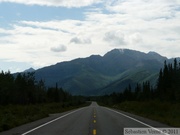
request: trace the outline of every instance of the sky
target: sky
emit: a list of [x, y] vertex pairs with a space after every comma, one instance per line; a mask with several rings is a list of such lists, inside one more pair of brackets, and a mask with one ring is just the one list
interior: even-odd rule
[[11, 73], [20, 72], [31, 67], [37, 69], [64, 61], [69, 61], [74, 59], [87, 57], [93, 54], [96, 55], [102, 55], [115, 48], [126, 48], [145, 52], [154, 51], [169, 58], [180, 57], [180, 0], [0, 0], [0, 70], [7, 71], [9, 70]]

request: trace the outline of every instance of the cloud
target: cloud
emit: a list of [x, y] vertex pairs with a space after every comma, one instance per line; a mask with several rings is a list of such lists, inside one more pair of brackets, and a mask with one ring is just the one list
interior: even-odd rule
[[[57, 62], [71, 60], [80, 57], [86, 57], [92, 54], [98, 54], [103, 55], [108, 51], [117, 47], [121, 47], [121, 46], [132, 49], [148, 52], [152, 50], [168, 57], [176, 57], [180, 56], [179, 49], [180, 51], [180, 42], [179, 38], [180, 32], [179, 22], [180, 18], [180, 4], [178, 0], [170, 1], [172, 0], [154, 0], [150, 1], [146, 0], [107, 0], [100, 6], [94, 5], [90, 7], [86, 7], [87, 10], [83, 10], [84, 18], [81, 20], [74, 20], [70, 18], [65, 20], [29, 21], [21, 21], [10, 24], [12, 28], [6, 29], [0, 28], [0, 58], [2, 58], [10, 61], [25, 62], [31, 63], [35, 67], [41, 67], [56, 63]], [[78, 7], [78, 4], [83, 5], [88, 5], [85, 0], [81, 0], [84, 2], [78, 2], [73, 5], [73, 1], [60, 1], [58, 5], [58, 1], [44, 1], [42, 0], [38, 1], [18, 0], [15, 2], [23, 3], [27, 2], [36, 4], [39, 2], [44, 2], [38, 5], [47, 5], [48, 2], [57, 6], [63, 5], [62, 2], [69, 3], [69, 7]], [[90, 1], [92, 4], [97, 2]], [[55, 52], [64, 52], [62, 53], [53, 53]]]
[[143, 42], [142, 35], [139, 33], [135, 33], [129, 36], [129, 40], [131, 44], [138, 44]]
[[49, 49], [54, 52], [63, 52], [67, 50], [67, 47], [63, 45], [60, 45], [52, 47]]
[[59, 57], [60, 53], [59, 55], [52, 52], [64, 52], [67, 50], [66, 46], [61, 45], [57, 46], [60, 42], [66, 44], [66, 39], [70, 39], [66, 37], [68, 34], [61, 31], [59, 31], [52, 29], [46, 29], [39, 27], [35, 27], [31, 25], [23, 24], [21, 21], [20, 23], [12, 25], [12, 29], [0, 29], [0, 32], [6, 36], [0, 36], [0, 58], [6, 59], [6, 61], [26, 62], [32, 64], [32, 66], [37, 68], [49, 65], [57, 62], [58, 61], [62, 61], [62, 56], [60, 59]]
[[87, 38], [81, 38], [75, 37], [71, 39], [70, 42], [70, 43], [81, 44], [91, 44], [91, 39]]
[[146, 0], [124, 0], [116, 1], [117, 0], [113, 1], [107, 2], [106, 7], [109, 11], [117, 13], [123, 14], [132, 18], [148, 20], [148, 21], [158, 19], [163, 18], [167, 19], [175, 17], [175, 13], [177, 13], [173, 11], [179, 7], [179, 1], [177, 0], [172, 1], [168, 0], [157, 0], [159, 1], [153, 0], [150, 1]]
[[119, 31], [113, 31], [105, 33], [105, 35], [104, 40], [109, 42], [116, 46], [120, 46], [125, 45], [127, 44], [125, 35], [121, 32]]
[[89, 6], [95, 4], [100, 3], [103, 1], [101, 0], [0, 0], [0, 2], [8, 2], [17, 3], [29, 5], [33, 5], [48, 6], [63, 7], [69, 7], [67, 8], [76, 7], [80, 7]]

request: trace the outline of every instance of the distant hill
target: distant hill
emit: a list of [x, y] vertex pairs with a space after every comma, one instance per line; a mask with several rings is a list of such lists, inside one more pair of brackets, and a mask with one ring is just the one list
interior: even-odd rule
[[140, 83], [147, 80], [151, 81], [151, 83], [155, 85], [156, 81], [160, 68], [162, 68], [165, 60], [169, 60], [167, 58], [162, 56], [155, 52], [144, 53], [139, 51], [132, 50], [126, 49], [114, 49], [107, 53], [103, 56], [97, 55], [93, 55], [89, 57], [85, 58], [80, 58], [65, 62], [58, 63], [54, 65], [42, 68], [35, 71], [35, 75], [37, 80], [41, 79], [45, 80], [45, 84], [48, 86], [55, 86], [56, 83], [58, 83], [58, 86], [66, 90], [75, 95], [97, 95], [108, 94], [114, 92], [119, 92], [123, 90], [130, 83], [133, 87], [136, 83]]
[[36, 70], [32, 68], [28, 68], [30, 69], [27, 69], [23, 72], [34, 72]]

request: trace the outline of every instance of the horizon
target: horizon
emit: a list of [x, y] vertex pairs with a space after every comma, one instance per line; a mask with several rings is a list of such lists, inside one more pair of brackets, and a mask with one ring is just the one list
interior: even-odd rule
[[[94, 55], [95, 54], [91, 54], [91, 55], [84, 57], [80, 57], [65, 61], [61, 61], [59, 62], [53, 63], [49, 65], [35, 69], [36, 68], [30, 67], [29, 68], [22, 70], [24, 71], [12, 72], [9, 70], [5, 71], [1, 70], [4, 72], [9, 72], [13, 74], [15, 73], [26, 72], [26, 70], [32, 70], [30, 69], [37, 70], [47, 67], [52, 66], [53, 66], [59, 63], [65, 62], [69, 62], [77, 59], [85, 59]], [[109, 52], [117, 49], [118, 50], [127, 50], [136, 51], [147, 54], [151, 52], [156, 53], [163, 57], [166, 57], [168, 59], [180, 58], [180, 57], [173, 57], [169, 58], [158, 53], [159, 52], [151, 51], [145, 52], [137, 50], [130, 49], [126, 48], [115, 48], [111, 50], [110, 50], [104, 54], [102, 55], [96, 54], [102, 57], [106, 54], [109, 53]]]
[[14, 72], [21, 72], [32, 67], [32, 68], [37, 69], [54, 64], [59, 62], [68, 61], [78, 58], [84, 58], [93, 55], [102, 55], [115, 48], [125, 48], [140, 51], [146, 53], [150, 51], [156, 52], [161, 55], [170, 58], [180, 57], [180, 39], [179, 41], [180, 29], [179, 25], [180, 19], [180, 1], [176, 0], [174, 1], [162, 0], [158, 1], [130, 0], [124, 1], [110, 0], [79, 0], [78, 2], [75, 0], [70, 1], [66, 0], [59, 1], [37, 0], [39, 1], [16, 0], [0, 0], [0, 66], [0, 70]]

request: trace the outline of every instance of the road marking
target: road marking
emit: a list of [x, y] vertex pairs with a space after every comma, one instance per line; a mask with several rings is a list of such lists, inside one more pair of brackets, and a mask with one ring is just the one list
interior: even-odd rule
[[56, 121], [69, 115], [74, 113], [83, 109], [82, 107], [81, 109], [79, 109], [64, 115], [57, 118], [46, 123], [41, 125], [26, 132], [21, 135], [27, 135], [27, 134], [32, 132], [40, 128], [52, 123]]
[[[93, 117], [94, 117], [93, 123], [94, 123], [94, 125], [95, 125], [96, 122], [96, 109], [94, 108], [94, 114]], [[93, 135], [96, 135], [96, 129], [93, 129]], [[95, 127], [95, 126], [94, 126]]]
[[96, 135], [96, 129], [93, 130], [93, 135]]
[[[118, 114], [123, 115], [123, 116], [135, 121], [140, 123], [155, 130], [162, 132], [160, 129], [156, 128], [151, 126], [136, 119], [122, 113], [111, 109], [106, 107], [103, 107], [109, 110]], [[166, 135], [170, 135], [165, 133], [164, 133]]]

